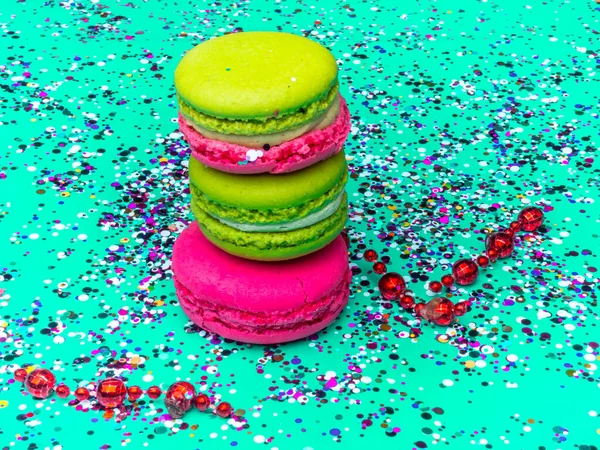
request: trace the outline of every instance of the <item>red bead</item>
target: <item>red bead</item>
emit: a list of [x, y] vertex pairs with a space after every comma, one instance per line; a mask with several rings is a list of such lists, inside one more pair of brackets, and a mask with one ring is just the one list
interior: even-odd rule
[[228, 417], [232, 414], [233, 410], [232, 406], [227, 402], [220, 402], [215, 409], [215, 413], [219, 416], [223, 418], [227, 418]]
[[443, 276], [442, 275], [441, 282], [446, 288], [451, 288], [454, 283], [454, 279], [452, 275], [447, 274]]
[[452, 274], [454, 278], [456, 283], [460, 285], [469, 285], [473, 283], [476, 279], [478, 275], [478, 267], [476, 263], [469, 259], [460, 259], [453, 264], [452, 270]]
[[398, 299], [404, 292], [406, 288], [405, 282], [402, 276], [395, 272], [391, 272], [382, 276], [378, 282], [378, 286], [381, 294], [385, 299], [390, 300], [394, 300]]
[[132, 386], [127, 389], [128, 394], [128, 399], [130, 402], [134, 402], [139, 399], [142, 395], [143, 394], [143, 390], [138, 386]]
[[486, 253], [489, 259], [489, 261], [494, 262], [497, 260], [498, 256], [498, 250], [494, 248], [489, 248], [491, 249], [486, 249]]
[[413, 308], [414, 308], [413, 311], [416, 317], [421, 317], [421, 315], [422, 311], [425, 306], [425, 304], [423, 303], [419, 303], [415, 304]]
[[543, 222], [544, 215], [541, 209], [534, 207], [527, 207], [520, 212], [518, 217], [522, 224], [522, 230], [529, 232], [537, 230], [541, 226]]
[[384, 274], [387, 270], [387, 268], [385, 264], [381, 262], [376, 262], [373, 266], [373, 271], [378, 274]]
[[511, 255], [511, 254], [514, 249], [514, 240], [512, 236], [504, 232], [497, 232], [491, 234], [487, 236], [486, 243], [486, 249], [493, 249], [497, 250], [499, 258], [506, 258]]
[[96, 391], [96, 398], [99, 404], [107, 408], [115, 408], [123, 403], [127, 394], [127, 389], [122, 380], [115, 378], [108, 378], [99, 382]]
[[172, 417], [177, 419], [182, 417], [192, 407], [192, 403], [196, 394], [194, 386], [186, 381], [180, 381], [172, 384], [169, 388], [165, 396], [164, 402], [167, 409]]
[[443, 287], [442, 283], [438, 281], [433, 281], [429, 283], [429, 288], [432, 292], [437, 293], [441, 292], [441, 291]]
[[489, 266], [490, 261], [488, 257], [484, 255], [479, 255], [477, 258], [477, 263], [480, 267], [485, 268]]
[[400, 297], [399, 302], [401, 307], [405, 309], [409, 309], [414, 307], [415, 305], [415, 301], [413, 297], [409, 295], [404, 295]]
[[512, 230], [513, 234], [518, 232], [521, 231], [522, 227], [522, 222], [519, 220], [511, 222], [509, 226], [510, 230]]
[[87, 400], [89, 397], [89, 392], [87, 388], [83, 387], [79, 387], [75, 390], [74, 394], [77, 400], [82, 401]]
[[194, 399], [194, 405], [198, 410], [202, 412], [207, 410], [211, 404], [209, 396], [205, 394], [198, 394]]
[[425, 305], [420, 312], [422, 317], [438, 325], [445, 326], [449, 325], [455, 318], [454, 305], [450, 300], [440, 297], [436, 297], [425, 304]]
[[146, 392], [149, 398], [154, 399], [154, 400], [159, 398], [160, 397], [162, 393], [161, 389], [157, 386], [152, 386], [148, 388]]
[[17, 369], [16, 369], [13, 375], [14, 375], [14, 379], [19, 382], [24, 382], [24, 381], [27, 376], [27, 372], [25, 369], [21, 368]]
[[24, 381], [26, 390], [34, 397], [44, 399], [51, 395], [56, 385], [56, 379], [54, 375], [50, 370], [44, 369], [35, 369], [27, 375]]
[[371, 249], [369, 249], [365, 251], [363, 255], [364, 259], [369, 262], [374, 262], [376, 261], [378, 256], [376, 251]]
[[69, 396], [70, 394], [70, 389], [68, 386], [64, 384], [61, 384], [56, 387], [56, 394], [61, 398], [65, 398]]
[[454, 307], [454, 312], [456, 316], [462, 316], [468, 311], [469, 303], [465, 302], [458, 302]]

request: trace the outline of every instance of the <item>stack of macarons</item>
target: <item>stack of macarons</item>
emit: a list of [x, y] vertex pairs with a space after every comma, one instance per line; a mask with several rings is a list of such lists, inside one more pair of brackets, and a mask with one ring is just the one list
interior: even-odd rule
[[178, 237], [174, 248], [173, 269], [177, 293], [185, 313], [202, 328], [229, 338], [252, 343], [277, 343], [306, 337], [323, 328], [335, 318], [347, 303], [351, 275], [348, 266], [347, 248], [341, 236], [348, 214], [346, 193], [347, 167], [342, 148], [350, 129], [350, 117], [346, 103], [339, 93], [336, 61], [328, 50], [316, 42], [291, 34], [267, 32], [244, 32], [222, 36], [197, 45], [183, 57], [175, 72], [175, 84], [179, 105], [179, 126], [192, 151], [189, 166], [191, 209], [196, 221]]

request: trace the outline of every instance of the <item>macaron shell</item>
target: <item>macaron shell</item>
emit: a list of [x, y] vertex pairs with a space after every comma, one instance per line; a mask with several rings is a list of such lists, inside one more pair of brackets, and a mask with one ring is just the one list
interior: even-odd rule
[[296, 171], [308, 167], [332, 156], [341, 150], [351, 129], [350, 114], [345, 100], [341, 97], [340, 111], [334, 122], [327, 127], [320, 130], [315, 130], [294, 139], [272, 147], [267, 151], [254, 149], [221, 141], [206, 138], [185, 122], [183, 117], [179, 115], [179, 128], [191, 148], [193, 156], [205, 165], [223, 172], [242, 174], [248, 174], [267, 173], [278, 174]]
[[339, 88], [337, 82], [328, 92], [316, 100], [293, 112], [282, 114], [277, 113], [269, 117], [251, 119], [233, 119], [216, 117], [197, 111], [180, 97], [178, 99], [178, 105], [181, 113], [194, 124], [200, 127], [227, 135], [247, 135], [254, 136], [285, 132], [309, 123], [322, 116], [331, 108], [338, 95]]
[[206, 41], [193, 48], [182, 58], [175, 72], [175, 84], [178, 94], [189, 104], [199, 111], [216, 117], [236, 119], [266, 118], [291, 113], [313, 102], [328, 92], [337, 80], [337, 64], [332, 54], [320, 44], [304, 37], [281, 32], [243, 32], [230, 34]]
[[347, 303], [349, 295], [349, 287], [352, 273], [348, 270], [344, 278], [337, 288], [328, 295], [295, 310], [285, 311], [278, 314], [270, 313], [268, 315], [216, 307], [195, 296], [175, 279], [177, 295], [184, 313], [195, 323], [202, 328], [226, 338], [247, 343], [260, 344], [270, 344], [287, 342], [296, 340], [313, 335], [323, 329], [337, 317]]
[[188, 228], [178, 237], [174, 246], [172, 268], [180, 283], [195, 295], [201, 295], [202, 299], [223, 307], [244, 311], [268, 313], [283, 312], [302, 307], [305, 303], [326, 297], [337, 288], [348, 272], [348, 254], [346, 244], [341, 236], [337, 236], [330, 244], [311, 255], [275, 264], [244, 259], [228, 254], [212, 244], [203, 234], [196, 222], [192, 222]]
[[[195, 208], [203, 210], [209, 215], [225, 223], [230, 222], [251, 225], [275, 225], [288, 224], [320, 212], [326, 208], [343, 194], [347, 181], [348, 175], [344, 174], [337, 184], [328, 191], [318, 197], [300, 205], [281, 208], [263, 209], [232, 207], [226, 206], [210, 200], [199, 190], [192, 184], [190, 185], [191, 201]], [[327, 215], [318, 220], [323, 220], [329, 215]]]
[[[344, 228], [348, 215], [347, 199], [345, 197], [340, 206], [334, 215], [314, 225], [297, 230], [282, 232], [267, 232], [261, 233], [240, 231], [223, 224], [192, 205], [192, 210], [202, 231], [211, 242], [220, 248], [233, 255], [248, 259], [260, 261], [282, 261], [300, 257], [319, 250], [335, 239]], [[281, 246], [277, 242], [284, 240], [289, 242], [295, 239], [297, 244]]]
[[302, 170], [275, 176], [270, 174], [243, 175], [226, 173], [211, 168], [202, 164], [193, 158], [190, 159], [189, 168], [190, 182], [209, 199], [215, 202], [232, 207], [267, 210], [300, 205], [319, 197], [335, 186], [347, 171], [347, 166], [344, 153], [339, 153], [329, 158]]

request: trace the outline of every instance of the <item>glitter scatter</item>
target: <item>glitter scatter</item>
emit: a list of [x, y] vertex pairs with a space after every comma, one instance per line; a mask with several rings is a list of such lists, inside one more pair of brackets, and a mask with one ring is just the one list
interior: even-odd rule
[[[359, 448], [373, 444], [389, 448], [596, 449], [600, 435], [598, 399], [600, 349], [598, 303], [599, 194], [598, 153], [600, 146], [598, 24], [599, 5], [596, 1], [465, 2], [439, 1], [249, 2], [27, 0], [3, 3], [0, 123], [3, 147], [0, 151], [0, 401], [5, 448], [132, 448], [170, 446], [174, 448]], [[187, 161], [189, 150], [178, 131], [173, 72], [182, 54], [200, 42], [225, 33], [269, 29], [309, 36], [332, 50], [338, 62], [340, 87], [352, 113], [352, 130], [345, 148], [349, 167], [347, 240], [353, 277], [349, 304], [332, 326], [305, 340], [284, 345], [253, 346], [222, 339], [188, 322], [178, 305], [171, 279], [170, 261], [173, 242], [190, 221]], [[168, 387], [178, 381], [190, 383], [198, 394], [206, 395], [226, 418], [192, 407], [181, 420], [170, 416], [164, 402]], [[400, 305], [418, 310], [435, 296], [450, 301], [461, 317], [441, 327], [420, 320]], [[21, 382], [36, 369], [53, 370], [57, 391], [74, 393], [66, 398], [33, 399]], [[109, 378], [123, 379], [135, 401], [106, 409], [96, 402], [97, 382]], [[470, 286], [442, 278], [460, 258], [478, 262], [478, 277]], [[411, 294], [385, 299], [379, 294], [380, 272], [399, 273]], [[511, 256], [503, 259], [495, 248], [484, 252], [487, 237], [500, 231], [516, 236]], [[517, 221], [517, 213], [528, 206], [536, 209]], [[438, 294], [427, 289], [433, 281], [444, 285]]]

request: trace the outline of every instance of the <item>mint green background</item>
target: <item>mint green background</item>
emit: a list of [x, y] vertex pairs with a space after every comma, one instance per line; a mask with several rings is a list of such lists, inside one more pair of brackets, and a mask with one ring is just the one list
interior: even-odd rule
[[[80, 1], [4, 1], [0, 7], [2, 80], [0, 174], [0, 446], [4, 448], [129, 448], [224, 448], [228, 446], [290, 449], [376, 446], [403, 449], [420, 448], [591, 449], [600, 442], [598, 350], [588, 343], [599, 340], [597, 307], [598, 189], [598, 8], [594, 1], [463, 2], [298, 2]], [[193, 331], [178, 308], [168, 269], [174, 234], [189, 218], [182, 165], [187, 147], [178, 139], [172, 73], [182, 53], [200, 41], [236, 28], [304, 33], [328, 46], [339, 60], [341, 89], [353, 113], [353, 131], [346, 148], [355, 177], [350, 180], [352, 260], [363, 272], [355, 277], [349, 305], [338, 321], [315, 339], [270, 348], [223, 342]], [[376, 292], [377, 277], [360, 257], [359, 241], [381, 253], [385, 246], [376, 237], [390, 223], [399, 227], [388, 253], [391, 271], [441, 277], [451, 261], [483, 250], [483, 228], [507, 225], [529, 201], [546, 207], [547, 227], [518, 246], [513, 257], [485, 272], [474, 286], [457, 292], [458, 298], [477, 297], [476, 307], [461, 320], [447, 344], [437, 340], [446, 330], [426, 325], [418, 340], [404, 338], [410, 327], [392, 317], [412, 318], [397, 307], [385, 309]], [[149, 422], [163, 402], [146, 402], [120, 422], [55, 397], [38, 403], [12, 382], [12, 371], [28, 363], [50, 368], [70, 387], [116, 373], [143, 387], [186, 379], [203, 385], [246, 413], [239, 423], [191, 411], [182, 422]], [[130, 200], [110, 183], [134, 181], [144, 168], [155, 176], [143, 213], [136, 215], [125, 210]], [[485, 347], [460, 353], [457, 335]], [[330, 371], [335, 372], [340, 391], [322, 391]], [[380, 331], [381, 313], [391, 313], [389, 331]], [[423, 281], [408, 284], [419, 297], [426, 297]], [[489, 126], [494, 123], [501, 142], [494, 144]], [[134, 236], [144, 227], [154, 230], [145, 239]], [[143, 367], [131, 367], [131, 358], [145, 357]], [[98, 222], [109, 213], [114, 214], [113, 226]], [[513, 306], [501, 306], [503, 300], [519, 298]], [[391, 183], [381, 191], [368, 184]], [[289, 402], [297, 391], [303, 401]], [[397, 427], [395, 438], [385, 435]], [[151, 371], [154, 381], [143, 380]]]

